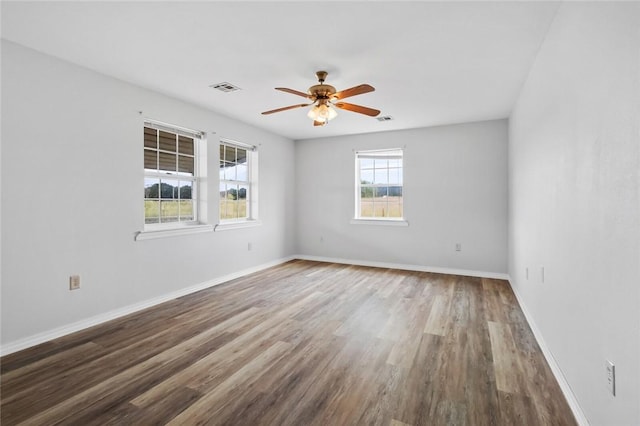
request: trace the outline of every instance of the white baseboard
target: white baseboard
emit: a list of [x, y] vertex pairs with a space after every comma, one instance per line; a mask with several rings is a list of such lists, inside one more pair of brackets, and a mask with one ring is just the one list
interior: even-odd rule
[[542, 335], [519, 293], [512, 283], [508, 274], [490, 272], [448, 268], [359, 260], [302, 255], [295, 255], [276, 260], [252, 267], [163, 295], [79, 321], [6, 344], [0, 348], [0, 357], [94, 326], [189, 294], [256, 272], [296, 259], [325, 262], [407, 270], [499, 279], [503, 279], [509, 281], [518, 302], [539, 346], [567, 401], [579, 425], [588, 426], [589, 423], [561, 369], [546, 344]]
[[408, 270], [412, 271], [427, 272], [475, 277], [508, 280], [508, 274], [491, 272], [449, 268], [416, 265], [392, 263], [372, 261], [347, 259], [302, 255], [297, 255], [293, 258], [304, 260], [335, 263], [386, 268]]
[[524, 301], [513, 284], [510, 276], [508, 280], [513, 291], [524, 315], [545, 358], [565, 397], [569, 406], [572, 411], [577, 422], [581, 426], [588, 426], [589, 422], [587, 419], [561, 369], [547, 345], [542, 335], [533, 318], [528, 310]]
[[508, 274], [448, 268], [358, 260], [300, 255], [295, 255], [279, 259], [223, 276], [150, 299], [107, 312], [57, 328], [33, 335], [4, 345], [0, 347], [0, 356], [4, 356], [72, 333], [139, 311], [204, 289], [274, 266], [296, 259], [386, 268], [467, 276], [508, 280]]
[[107, 312], [57, 328], [30, 336], [4, 345], [0, 349], [0, 356], [4, 356], [48, 341], [94, 326], [153, 306], [235, 279], [256, 272], [287, 262], [296, 258], [295, 256], [289, 256], [229, 274], [150, 299]]

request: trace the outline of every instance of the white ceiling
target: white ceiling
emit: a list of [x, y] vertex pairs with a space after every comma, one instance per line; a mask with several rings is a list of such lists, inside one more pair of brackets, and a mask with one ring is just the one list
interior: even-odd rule
[[[558, 2], [310, 2], [13, 2], [3, 1], [1, 5], [3, 38], [126, 81], [200, 105], [225, 115], [295, 140], [310, 138], [411, 128], [508, 117], [558, 6]], [[305, 108], [263, 116], [262, 111], [305, 102], [303, 98], [274, 90], [276, 86], [304, 91], [316, 82], [314, 72], [321, 69], [330, 72], [326, 82], [340, 90], [363, 83], [373, 84], [377, 91], [350, 98], [346, 101], [379, 109], [395, 119], [387, 122], [340, 109], [339, 116], [325, 127], [313, 127]], [[241, 91], [225, 93], [211, 89], [210, 85], [225, 81], [240, 87]]]

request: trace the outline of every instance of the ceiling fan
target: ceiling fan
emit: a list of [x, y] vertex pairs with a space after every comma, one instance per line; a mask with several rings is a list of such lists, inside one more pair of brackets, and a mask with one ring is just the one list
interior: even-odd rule
[[363, 114], [374, 117], [380, 114], [380, 110], [344, 102], [340, 100], [350, 97], [374, 91], [375, 89], [371, 85], [363, 84], [337, 92], [334, 86], [323, 84], [328, 74], [326, 71], [317, 71], [316, 74], [319, 84], [311, 86], [306, 93], [288, 88], [275, 88], [277, 90], [297, 95], [309, 99], [311, 103], [298, 104], [262, 112], [263, 115], [314, 105], [307, 114], [309, 118], [313, 119], [313, 126], [325, 126], [329, 121], [337, 116], [337, 112], [333, 107]]

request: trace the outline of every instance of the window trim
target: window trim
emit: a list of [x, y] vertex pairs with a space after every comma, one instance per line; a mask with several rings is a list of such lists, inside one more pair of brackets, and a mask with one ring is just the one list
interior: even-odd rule
[[[354, 217], [350, 220], [350, 224], [363, 225], [402, 226], [408, 226], [409, 222], [406, 219], [404, 205], [404, 148], [399, 147], [397, 148], [378, 149], [368, 150], [354, 150], [354, 170], [355, 168], [354, 179], [355, 186], [354, 195]], [[402, 159], [402, 213], [402, 217], [364, 217], [360, 216], [361, 186], [359, 159], [366, 158], [368, 153], [372, 158], [377, 158], [382, 157], [384, 152], [391, 153], [385, 158], [390, 158], [394, 153], [399, 152], [396, 156]]]
[[213, 231], [217, 232], [230, 230], [237, 229], [254, 227], [262, 225], [262, 221], [258, 219], [250, 219], [246, 220], [230, 220], [216, 224], [213, 228]]
[[154, 239], [201, 233], [214, 231], [214, 226], [209, 224], [202, 224], [198, 223], [198, 224], [185, 225], [162, 229], [157, 229], [141, 231], [136, 232], [133, 240], [137, 241]]
[[153, 129], [191, 138], [194, 140], [194, 176], [168, 175], [158, 172], [146, 172], [143, 167], [143, 178], [151, 177], [175, 180], [192, 181], [193, 220], [159, 223], [145, 223], [144, 213], [142, 219], [143, 229], [135, 233], [134, 240], [136, 241], [213, 231], [213, 225], [207, 223], [205, 215], [206, 210], [202, 204], [202, 190], [205, 177], [202, 172], [203, 155], [206, 151], [206, 132], [193, 130], [188, 128], [151, 119], [144, 118], [142, 125]]
[[409, 226], [409, 222], [405, 219], [393, 218], [380, 218], [378, 219], [374, 218], [368, 219], [364, 218], [360, 219], [356, 218], [350, 219], [350, 224], [359, 225], [365, 225], [388, 226], [398, 226], [405, 227]]
[[[238, 147], [246, 150], [248, 159], [247, 177], [246, 186], [248, 187], [247, 202], [247, 217], [243, 218], [229, 219], [221, 219], [220, 214], [220, 197], [218, 197], [218, 222], [214, 227], [214, 232], [258, 226], [262, 224], [258, 214], [258, 151], [257, 146], [241, 142], [225, 137], [220, 137], [217, 151], [219, 155], [221, 145], [226, 145]], [[220, 183], [225, 182], [218, 173], [218, 194], [220, 194]], [[218, 156], [218, 169], [221, 160]]]

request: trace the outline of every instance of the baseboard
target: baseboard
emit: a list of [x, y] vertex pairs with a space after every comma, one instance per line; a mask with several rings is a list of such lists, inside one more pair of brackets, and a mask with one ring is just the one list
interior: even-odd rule
[[510, 276], [508, 280], [513, 291], [524, 315], [543, 354], [566, 399], [569, 406], [572, 411], [577, 422], [581, 426], [588, 426], [589, 422], [587, 419], [561, 369], [547, 345], [541, 333], [517, 289], [513, 284]]
[[304, 260], [335, 263], [386, 268], [408, 270], [412, 271], [427, 272], [475, 277], [508, 280], [508, 274], [491, 272], [449, 268], [416, 265], [381, 262], [373, 261], [348, 259], [334, 258], [317, 256], [301, 255], [295, 255], [294, 258]]
[[114, 310], [60, 327], [9, 343], [0, 347], [0, 356], [4, 356], [69, 334], [142, 310], [219, 284], [287, 262], [297, 257], [289, 256], [229, 274], [150, 299]]
[[507, 274], [468, 270], [382, 262], [301, 255], [295, 255], [279, 259], [223, 276], [134, 304], [130, 305], [63, 326], [6, 344], [0, 347], [0, 357], [94, 326], [183, 296], [277, 265], [296, 259], [386, 268], [467, 276], [508, 280]]
[[77, 322], [12, 342], [0, 347], [0, 356], [4, 356], [69, 334], [139, 311], [198, 291], [218, 285], [237, 278], [269, 268], [295, 259], [397, 269], [498, 279], [503, 279], [509, 281], [517, 300], [550, 368], [558, 383], [579, 425], [588, 426], [589, 423], [576, 398], [553, 355], [547, 346], [541, 333], [517, 290], [512, 284], [508, 274], [450, 268], [435, 267], [360, 260], [346, 259], [303, 255], [294, 255], [269, 262], [226, 275], [131, 305], [88, 318]]

